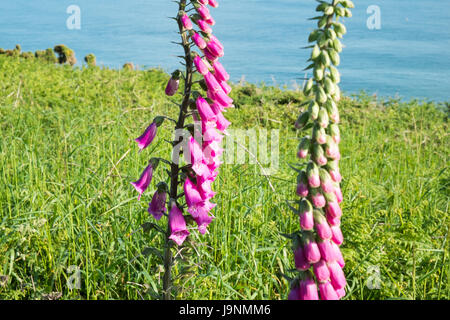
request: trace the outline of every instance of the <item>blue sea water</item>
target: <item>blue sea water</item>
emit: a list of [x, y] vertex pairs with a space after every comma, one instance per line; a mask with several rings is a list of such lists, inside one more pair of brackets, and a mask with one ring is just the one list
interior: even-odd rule
[[[406, 99], [415, 98], [449, 102], [450, 88], [450, 0], [354, 0], [356, 7], [353, 11], [353, 17], [345, 21], [348, 31], [343, 42], [345, 47], [341, 57], [342, 88], [345, 93], [356, 93], [362, 90], [382, 96], [398, 96]], [[179, 67], [176, 56], [181, 54], [181, 48], [170, 42], [178, 40], [175, 22], [169, 18], [177, 13], [177, 5], [170, 0], [0, 0], [0, 48], [13, 48], [18, 42], [24, 51], [43, 49], [62, 43], [74, 49], [80, 62], [87, 53], [95, 53], [98, 64], [119, 69], [125, 62], [132, 62], [142, 67], [160, 67], [169, 72]], [[315, 22], [307, 19], [315, 15], [316, 2], [312, 0], [220, 0], [220, 7], [211, 11], [217, 23], [213, 31], [226, 47], [226, 54], [222, 61], [232, 76], [232, 81], [238, 81], [243, 77], [250, 82], [293, 86], [294, 81], [301, 85], [310, 51], [301, 49], [307, 42], [308, 35], [315, 26]], [[66, 11], [71, 4], [81, 8], [81, 30], [69, 30], [65, 23], [70, 15]], [[381, 30], [369, 30], [366, 21], [372, 15], [367, 13], [367, 8], [372, 5], [379, 6], [381, 15]]]

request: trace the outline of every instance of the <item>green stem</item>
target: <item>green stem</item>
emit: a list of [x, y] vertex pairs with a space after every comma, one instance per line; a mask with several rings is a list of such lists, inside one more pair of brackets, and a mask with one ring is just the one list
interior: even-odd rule
[[[185, 123], [191, 95], [191, 90], [193, 82], [193, 61], [191, 56], [190, 43], [187, 33], [184, 29], [180, 19], [178, 19], [178, 25], [182, 41], [182, 45], [184, 49], [186, 65], [183, 99], [180, 109], [178, 119], [176, 122], [175, 130], [183, 130]], [[171, 250], [172, 244], [171, 240], [169, 239], [171, 232], [169, 223], [168, 222], [165, 238], [164, 266], [163, 287], [163, 300], [172, 300], [172, 279], [173, 255]], [[178, 191], [180, 167], [179, 166], [179, 161], [171, 162], [170, 183], [170, 192], [169, 190], [170, 199], [177, 199]], [[185, 11], [187, 0], [180, 0], [179, 5], [179, 11]], [[174, 148], [184, 138], [180, 136], [179, 141], [174, 141]], [[179, 153], [178, 155], [176, 160], [179, 160]]]

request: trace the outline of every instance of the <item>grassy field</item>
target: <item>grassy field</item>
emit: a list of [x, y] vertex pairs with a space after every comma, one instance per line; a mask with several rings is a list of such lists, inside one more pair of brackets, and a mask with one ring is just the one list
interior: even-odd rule
[[[169, 75], [158, 70], [129, 71], [49, 65], [20, 59], [0, 57], [0, 276], [0, 299], [39, 299], [48, 298], [79, 299], [153, 299], [160, 284], [161, 262], [157, 256], [140, 254], [145, 247], [161, 245], [154, 231], [145, 232], [139, 227], [150, 220], [145, 208], [152, 192], [148, 192], [141, 202], [136, 201], [136, 194], [129, 182], [137, 178], [149, 156], [168, 156], [170, 148], [163, 138], [171, 138], [169, 127], [161, 129], [155, 144], [139, 156], [134, 140], [156, 114], [175, 115], [177, 110], [162, 93]], [[343, 246], [348, 282], [348, 299], [449, 299], [449, 198], [450, 192], [448, 110], [441, 105], [415, 101], [404, 103], [393, 99], [381, 100], [361, 94], [355, 98], [346, 97], [340, 105], [342, 117], [342, 165], [344, 200], [343, 232], [346, 238]], [[295, 199], [295, 176], [289, 165], [294, 163], [299, 134], [292, 129], [303, 96], [297, 92], [273, 87], [247, 85], [235, 85], [233, 94], [237, 108], [226, 113], [235, 128], [280, 129], [280, 170], [269, 178], [276, 191], [272, 191], [267, 180], [254, 165], [224, 165], [215, 184], [217, 206], [214, 211], [216, 218], [205, 237], [193, 232], [197, 251], [192, 254], [191, 273], [176, 279], [179, 299], [286, 299], [288, 282], [281, 276], [294, 266], [289, 242], [279, 234], [296, 230], [298, 221], [285, 204], [286, 199]], [[81, 272], [81, 289], [69, 290], [67, 281], [71, 275], [70, 266], [77, 266]], [[166, 177], [161, 164], [151, 188]], [[371, 286], [378, 269], [380, 277], [378, 289]]]

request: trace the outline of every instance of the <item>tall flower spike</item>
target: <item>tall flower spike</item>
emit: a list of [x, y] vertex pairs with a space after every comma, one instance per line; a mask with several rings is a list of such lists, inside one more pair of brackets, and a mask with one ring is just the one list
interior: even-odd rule
[[[216, 205], [210, 201], [216, 194], [211, 187], [216, 179], [221, 162], [223, 132], [227, 129], [230, 123], [221, 112], [234, 102], [228, 95], [233, 90], [227, 82], [230, 78], [224, 67], [218, 62], [218, 58], [224, 56], [224, 46], [212, 33], [212, 27], [215, 23], [208, 6], [217, 7], [218, 3], [214, 0], [178, 0], [177, 24], [184, 53], [182, 64], [186, 67], [184, 71], [176, 70], [171, 76], [165, 89], [166, 95], [172, 97], [180, 90], [180, 78], [184, 87], [180, 92], [181, 102], [177, 104], [179, 106], [178, 119], [162, 116], [156, 117], [141, 136], [136, 139], [140, 151], [146, 149], [155, 139], [159, 127], [165, 119], [175, 122], [174, 131], [178, 132], [186, 129], [194, 135], [187, 137], [183, 134], [178, 140], [169, 142], [173, 149], [171, 161], [160, 158], [152, 158], [138, 180], [131, 183], [139, 193], [139, 199], [149, 187], [153, 177], [153, 173], [160, 161], [169, 167], [168, 174], [170, 183], [159, 182], [148, 207], [148, 213], [157, 220], [168, 218], [166, 232], [161, 232], [164, 236], [164, 248], [161, 254], [164, 258], [164, 274], [162, 282], [163, 299], [170, 300], [172, 296], [172, 269], [174, 263], [173, 246], [181, 246], [190, 235], [184, 215], [183, 196], [186, 203], [186, 213], [190, 215], [189, 220], [197, 223], [199, 233], [204, 235], [214, 218], [212, 211]], [[180, 154], [179, 145], [183, 146], [183, 152], [187, 165], [179, 166]], [[200, 81], [195, 80], [195, 71], [204, 78]], [[170, 211], [167, 216], [166, 199], [170, 199], [169, 207]], [[205, 92], [196, 91], [197, 82]], [[190, 115], [195, 123], [187, 123]], [[180, 188], [184, 188], [184, 193], [180, 192]], [[158, 224], [157, 229], [163, 231]]]
[[[351, 16], [350, 9], [355, 6], [351, 0], [330, 0], [331, 2], [321, 1], [315, 10], [323, 14], [317, 18], [318, 28], [309, 35], [309, 42], [314, 42], [310, 59], [312, 63], [308, 69], [312, 69], [312, 76], [307, 82], [303, 90], [304, 95], [310, 99], [295, 124], [295, 128], [302, 130], [311, 128], [311, 135], [303, 137], [296, 153], [299, 159], [307, 161], [306, 170], [301, 172], [297, 179], [297, 195], [302, 198], [300, 202], [300, 230], [294, 242], [301, 245], [295, 252], [295, 264], [299, 273], [299, 279], [308, 279], [311, 284], [318, 285], [321, 300], [338, 300], [345, 296], [345, 275], [342, 269], [345, 263], [339, 247], [345, 240], [340, 227], [342, 212], [340, 204], [343, 198], [340, 186], [342, 179], [339, 169], [341, 135], [338, 125], [340, 121], [338, 107], [338, 103], [341, 96], [339, 87], [340, 77], [337, 67], [340, 62], [339, 53], [343, 49], [340, 40], [347, 31], [344, 26], [338, 19]], [[302, 300], [308, 296], [300, 293], [305, 280], [301, 280], [297, 285], [295, 281], [288, 298]], [[306, 210], [308, 202], [313, 207]], [[311, 266], [306, 270], [307, 262]], [[210, 52], [214, 55], [219, 52]]]
[[[141, 197], [152, 181], [153, 172], [160, 160], [169, 167], [168, 174], [170, 183], [160, 182], [148, 206], [148, 213], [157, 220], [162, 220], [166, 215], [168, 219], [166, 232], [161, 232], [164, 236], [163, 262], [164, 274], [162, 281], [163, 298], [167, 300], [172, 298], [172, 292], [175, 287], [172, 283], [172, 273], [174, 261], [174, 245], [181, 246], [190, 235], [184, 213], [185, 207], [181, 205], [184, 196], [188, 217], [197, 223], [199, 233], [203, 235], [214, 218], [212, 211], [217, 205], [211, 202], [216, 193], [212, 188], [212, 184], [216, 180], [221, 162], [220, 157], [223, 151], [221, 145], [223, 137], [220, 131], [224, 132], [231, 123], [222, 114], [224, 108], [230, 107], [233, 101], [228, 95], [233, 90], [227, 82], [230, 78], [224, 67], [218, 62], [218, 58], [224, 55], [224, 45], [212, 34], [215, 21], [211, 15], [210, 7], [218, 7], [216, 0], [179, 0], [177, 20], [179, 33], [184, 54], [182, 63], [185, 67], [184, 71], [177, 70], [172, 73], [165, 89], [166, 96], [174, 96], [180, 89], [180, 78], [184, 87], [180, 92], [180, 103], [174, 103], [179, 106], [178, 120], [166, 116], [156, 117], [154, 121], [136, 141], [140, 150], [147, 148], [155, 138], [158, 128], [165, 118], [175, 123], [174, 131], [178, 132], [188, 129], [194, 136], [176, 135], [176, 141], [168, 141], [173, 149], [171, 161], [160, 158], [153, 158], [138, 181], [132, 183]], [[182, 152], [188, 165], [181, 166], [179, 145], [183, 146]], [[166, 203], [167, 198], [171, 199], [169, 205], [170, 211], [167, 215]], [[203, 79], [198, 81], [194, 78], [197, 71]], [[198, 83], [205, 92], [195, 91]], [[194, 124], [188, 122], [191, 115]], [[184, 194], [179, 189], [184, 187]]]

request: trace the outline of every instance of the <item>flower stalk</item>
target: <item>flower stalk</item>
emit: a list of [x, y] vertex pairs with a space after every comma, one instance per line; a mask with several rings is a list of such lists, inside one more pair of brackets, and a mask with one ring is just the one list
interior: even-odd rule
[[[164, 181], [159, 183], [150, 203], [148, 212], [157, 221], [167, 216], [167, 227], [164, 233], [164, 247], [161, 255], [163, 259], [164, 273], [162, 281], [162, 299], [169, 300], [174, 296], [172, 270], [177, 259], [174, 255], [174, 250], [183, 250], [185, 241], [192, 245], [190, 223], [196, 223], [199, 234], [205, 234], [214, 217], [210, 212], [216, 205], [210, 202], [216, 193], [212, 190], [211, 185], [216, 179], [221, 162], [220, 157], [223, 151], [221, 147], [222, 135], [230, 124], [223, 114], [226, 108], [232, 107], [233, 100], [228, 96], [232, 88], [227, 83], [229, 77], [224, 68], [217, 60], [224, 55], [224, 47], [212, 33], [211, 26], [215, 24], [208, 6], [216, 8], [219, 4], [213, 0], [178, 0], [178, 13], [176, 18], [184, 54], [182, 63], [185, 67], [184, 72], [177, 70], [172, 73], [165, 89], [166, 96], [175, 97], [183, 83], [182, 96], [177, 119], [173, 119], [163, 116], [158, 116], [142, 135], [136, 140], [141, 151], [148, 147], [156, 137], [159, 126], [167, 119], [174, 122], [175, 141], [168, 141], [173, 149], [171, 161], [159, 158], [153, 158], [139, 180], [133, 184], [141, 197], [150, 184], [153, 173], [159, 161], [169, 165], [167, 185]], [[180, 148], [188, 165], [181, 165]], [[193, 124], [187, 121], [191, 117]]]
[[294, 300], [338, 300], [345, 296], [346, 281], [343, 269], [345, 263], [339, 247], [343, 241], [343, 236], [340, 228], [342, 212], [339, 204], [343, 201], [340, 186], [342, 178], [339, 171], [339, 161], [341, 157], [339, 149], [340, 137], [338, 103], [340, 99], [340, 75], [336, 68], [340, 63], [339, 53], [343, 50], [340, 40], [346, 32], [346, 28], [339, 20], [345, 17], [351, 17], [350, 9], [355, 6], [351, 0], [335, 0], [331, 2], [321, 1], [315, 10], [322, 14], [312, 19], [318, 21], [318, 28], [311, 33], [308, 42], [313, 43], [310, 47], [312, 51], [309, 65], [306, 70], [312, 69], [312, 76], [305, 85], [303, 92], [310, 99], [305, 103], [307, 107], [300, 115], [295, 124], [296, 129], [303, 130], [311, 129], [311, 134], [302, 138], [297, 153], [298, 158], [303, 161], [304, 170], [299, 170], [296, 193], [300, 198], [298, 208], [290, 207], [299, 215], [300, 230], [292, 235], [297, 276], [291, 282], [291, 290], [288, 298]]

